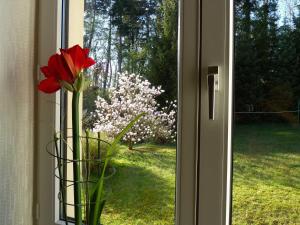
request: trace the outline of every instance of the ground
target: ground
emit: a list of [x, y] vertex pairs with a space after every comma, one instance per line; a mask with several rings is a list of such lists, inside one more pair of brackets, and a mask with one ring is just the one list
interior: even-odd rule
[[113, 164], [117, 170], [116, 174], [109, 180], [109, 189], [108, 187], [109, 198], [103, 216], [103, 225], [169, 225], [174, 224], [175, 180], [176, 154], [175, 146], [162, 146], [146, 144], [138, 146], [133, 150], [128, 150], [124, 145], [121, 149], [117, 157], [114, 159]]
[[[260, 124], [258, 125], [240, 125], [235, 128], [234, 148], [233, 225], [300, 225], [300, 127], [281, 124]], [[168, 225], [174, 224], [175, 172], [176, 155], [174, 146], [163, 146], [146, 144], [137, 146], [133, 151], [128, 151], [124, 145], [112, 163], [117, 169], [116, 173], [108, 182], [108, 189], [109, 197], [104, 212], [102, 221], [104, 225]]]
[[300, 225], [300, 127], [281, 124], [256, 124], [252, 125], [240, 125], [236, 127], [234, 137], [234, 148], [233, 209], [233, 225]]

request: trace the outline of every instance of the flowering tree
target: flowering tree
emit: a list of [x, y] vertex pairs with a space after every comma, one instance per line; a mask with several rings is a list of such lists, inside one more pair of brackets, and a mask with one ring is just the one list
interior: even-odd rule
[[110, 89], [108, 101], [100, 97], [96, 101], [96, 110], [94, 116], [95, 117], [94, 130], [98, 132], [104, 132], [109, 136], [113, 137], [120, 132], [121, 129], [133, 118], [143, 112], [147, 114], [136, 123], [128, 133], [123, 137], [123, 141], [127, 142], [130, 150], [134, 144], [152, 138], [159, 137], [163, 139], [170, 139], [175, 137], [175, 124], [176, 118], [175, 103], [171, 102], [170, 106], [164, 107], [159, 111], [159, 105], [156, 100], [157, 96], [164, 92], [160, 86], [156, 87], [151, 86], [150, 82], [138, 75], [132, 74], [124, 73], [119, 75], [119, 87]]
[[160, 143], [164, 143], [167, 141], [175, 141], [176, 139], [176, 129], [177, 105], [177, 101], [175, 100], [173, 101], [166, 101], [165, 106], [161, 110], [157, 111], [157, 115], [155, 116], [154, 127], [154, 138], [155, 142]]

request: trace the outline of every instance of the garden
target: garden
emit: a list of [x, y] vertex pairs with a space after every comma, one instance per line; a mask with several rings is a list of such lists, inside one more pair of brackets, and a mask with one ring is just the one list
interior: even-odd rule
[[[253, 124], [251, 125], [237, 125], [235, 129], [236, 136], [234, 140], [234, 158], [233, 167], [234, 171], [233, 202], [233, 225], [259, 225], [270, 224], [293, 225], [300, 224], [300, 156], [299, 152], [300, 140], [300, 127], [283, 124]], [[113, 159], [112, 164], [117, 170], [116, 174], [108, 180], [107, 188], [109, 199], [103, 213], [103, 223], [113, 225], [127, 224], [132, 225], [146, 225], [150, 224], [161, 225], [174, 225], [175, 201], [176, 147], [172, 145], [138, 144], [130, 151], [126, 145], [121, 145], [117, 156]]]
[[[126, 125], [134, 117], [146, 111], [146, 114], [122, 139], [118, 149], [111, 159], [109, 166], [116, 172], [106, 180], [105, 192], [107, 200], [103, 211], [102, 220], [104, 224], [127, 225], [159, 224], [163, 225], [174, 224], [176, 167], [177, 69], [177, 53], [178, 1], [174, 0], [153, 1], [149, 0], [136, 1], [132, 0], [85, 0], [85, 24], [84, 47], [91, 49], [90, 55], [98, 62], [90, 70], [89, 86], [83, 95], [84, 130], [91, 130], [108, 140], [112, 140]], [[233, 145], [233, 201], [232, 220], [234, 225], [256, 225], [275, 224], [290, 225], [300, 224], [300, 164], [300, 151], [299, 102], [300, 90], [299, 86], [300, 18], [299, 7], [291, 0], [284, 3], [276, 0], [267, 1], [259, 0], [236, 1], [235, 2], [235, 111], [243, 114], [235, 115], [235, 123]]]
[[[93, 129], [108, 139], [116, 135], [126, 123], [126, 118], [130, 118], [144, 110], [152, 115], [140, 120], [123, 139], [111, 161], [111, 167], [115, 169], [115, 174], [106, 180], [106, 188], [107, 202], [103, 212], [102, 221], [106, 224], [126, 224], [130, 225], [141, 224], [174, 224], [175, 213], [176, 147], [174, 140], [176, 133], [176, 106], [175, 102], [169, 102], [169, 107], [163, 107], [160, 111], [156, 99], [164, 90], [153, 86], [146, 80], [137, 75], [129, 74], [120, 74], [120, 86], [108, 94], [109, 101], [99, 97], [96, 101], [95, 115], [92, 117], [95, 122]], [[291, 225], [300, 223], [300, 156], [299, 152], [300, 140], [300, 126], [296, 124], [278, 123], [236, 123], [234, 129], [233, 150], [234, 154], [233, 165], [233, 225], [252, 224], [258, 225], [271, 224]]]
[[280, 123], [267, 123], [263, 124], [250, 124], [236, 125], [234, 132], [235, 134], [233, 146], [234, 155], [233, 164], [233, 225], [239, 225], [253, 224], [258, 225], [270, 224], [291, 225], [300, 224], [300, 140], [300, 126]]

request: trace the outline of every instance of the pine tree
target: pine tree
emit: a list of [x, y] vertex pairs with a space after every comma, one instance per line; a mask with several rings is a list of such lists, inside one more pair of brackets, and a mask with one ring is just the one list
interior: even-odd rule
[[255, 11], [257, 2], [253, 0], [247, 0], [243, 1], [236, 1], [235, 8], [235, 73], [235, 105], [236, 111], [253, 111], [256, 104], [257, 94], [258, 85], [257, 87], [258, 79], [257, 74], [255, 69], [256, 65], [255, 62], [256, 56], [254, 35], [253, 32], [255, 24], [253, 20], [253, 15]]
[[155, 31], [155, 35], [152, 39], [151, 44], [149, 51], [149, 61], [148, 70], [146, 76], [149, 80], [149, 81], [155, 85], [161, 85], [166, 92], [160, 95], [158, 100], [161, 105], [165, 105], [165, 100], [173, 100], [177, 99], [177, 48], [178, 50], [177, 41], [178, 30], [177, 26], [178, 22], [177, 20], [178, 14], [178, 2], [175, 0], [163, 0], [159, 6], [156, 16]]
[[[298, 6], [298, 14], [294, 19], [293, 21], [294, 29], [292, 37], [293, 38], [292, 40], [295, 45], [295, 63], [296, 69], [295, 67], [295, 72], [299, 78], [300, 71], [300, 6]], [[300, 92], [297, 92], [299, 97]], [[298, 80], [299, 81], [300, 79]]]
[[255, 23], [254, 30], [254, 38], [256, 55], [256, 59], [255, 61], [256, 65], [255, 70], [257, 78], [256, 81], [257, 82], [256, 103], [257, 106], [260, 111], [270, 111], [270, 107], [266, 107], [268, 100], [271, 96], [269, 94], [274, 86], [276, 81], [276, 74], [278, 74], [278, 54], [277, 50], [278, 46], [277, 30], [278, 32], [277, 23], [278, 19], [277, 12], [277, 0], [261, 0], [257, 6]]

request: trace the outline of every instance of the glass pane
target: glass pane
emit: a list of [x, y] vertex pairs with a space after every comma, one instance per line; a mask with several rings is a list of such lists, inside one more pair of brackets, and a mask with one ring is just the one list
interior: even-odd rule
[[233, 224], [237, 225], [246, 224], [279, 224], [290, 225], [300, 224], [300, 93], [300, 10], [298, 1], [288, 0], [235, 0], [235, 116], [233, 147]]
[[[101, 224], [125, 224], [129, 225], [144, 224], [174, 224], [175, 212], [176, 125], [177, 107], [177, 29], [178, 5], [177, 0], [85, 0], [84, 35], [84, 46], [91, 49], [89, 55], [96, 60], [97, 64], [89, 71], [90, 77], [90, 85], [84, 93], [83, 102], [84, 129], [89, 129], [93, 131], [95, 136], [109, 142], [136, 116], [143, 112], [147, 114], [126, 134], [109, 164], [105, 186], [106, 203], [101, 218]], [[105, 154], [105, 148], [101, 146], [99, 155], [96, 143], [91, 145], [91, 154], [96, 159]], [[91, 177], [98, 179], [98, 168], [91, 168]]]

